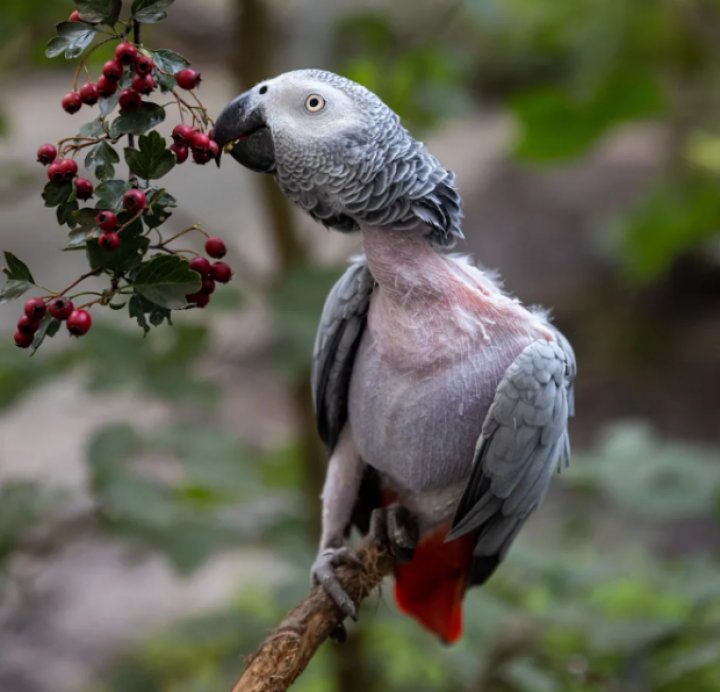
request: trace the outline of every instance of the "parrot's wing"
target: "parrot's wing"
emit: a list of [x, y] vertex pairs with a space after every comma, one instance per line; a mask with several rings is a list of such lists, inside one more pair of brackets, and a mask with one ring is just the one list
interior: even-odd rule
[[539, 340], [528, 345], [509, 366], [498, 386], [494, 400], [486, 416], [477, 446], [471, 475], [458, 506], [447, 541], [473, 532], [477, 537], [470, 583], [482, 583], [502, 560], [517, 533], [529, 515], [540, 503], [548, 487], [552, 475], [561, 461], [569, 462], [568, 416], [573, 414], [573, 396], [572, 389], [576, 368], [574, 353], [564, 336], [556, 332], [556, 342]]
[[374, 280], [368, 269], [365, 256], [354, 261], [334, 286], [326, 299], [314, 345], [311, 383], [319, 433], [326, 445], [333, 450], [347, 418], [347, 406], [348, 390], [356, 352], [366, 324], [366, 317], [374, 284]]

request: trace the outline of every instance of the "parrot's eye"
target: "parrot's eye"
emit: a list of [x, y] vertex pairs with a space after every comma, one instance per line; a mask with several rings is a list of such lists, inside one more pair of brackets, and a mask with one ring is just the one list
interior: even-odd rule
[[319, 112], [323, 109], [325, 105], [325, 101], [323, 97], [318, 94], [311, 94], [306, 98], [305, 103], [305, 108], [308, 112], [313, 113]]

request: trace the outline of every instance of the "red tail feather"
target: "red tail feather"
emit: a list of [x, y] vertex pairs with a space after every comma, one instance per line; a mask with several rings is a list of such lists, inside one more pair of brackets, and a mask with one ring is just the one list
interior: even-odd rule
[[462, 634], [462, 603], [466, 582], [472, 559], [473, 541], [469, 535], [448, 543], [443, 543], [448, 527], [444, 525], [423, 538], [418, 545], [412, 561], [395, 567], [395, 597], [398, 607], [404, 612], [418, 620], [422, 625], [436, 634], [447, 643], [455, 642]]

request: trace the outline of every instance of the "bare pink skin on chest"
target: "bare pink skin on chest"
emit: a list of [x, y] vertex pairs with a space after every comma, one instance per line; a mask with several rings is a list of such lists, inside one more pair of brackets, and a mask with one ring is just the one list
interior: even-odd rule
[[349, 421], [355, 446], [364, 461], [378, 470], [386, 485], [394, 490], [427, 527], [449, 519], [469, 474], [475, 447], [484, 419], [503, 373], [522, 349], [533, 340], [554, 338], [543, 316], [526, 310], [518, 301], [503, 294], [492, 279], [461, 257], [439, 254], [419, 233], [363, 228], [363, 237], [369, 267], [378, 285], [372, 297], [366, 330], [357, 355], [350, 388]]

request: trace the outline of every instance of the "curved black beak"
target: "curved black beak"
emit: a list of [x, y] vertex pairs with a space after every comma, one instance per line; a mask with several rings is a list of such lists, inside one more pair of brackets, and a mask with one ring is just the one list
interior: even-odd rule
[[275, 173], [275, 155], [272, 137], [261, 108], [250, 109], [250, 94], [246, 93], [239, 96], [226, 106], [216, 121], [214, 131], [214, 138], [222, 151], [226, 151], [241, 164], [256, 172]]

